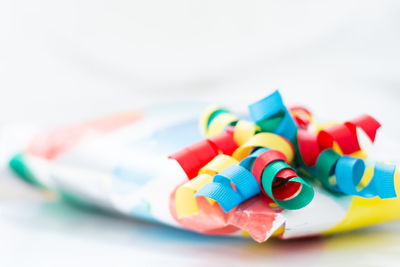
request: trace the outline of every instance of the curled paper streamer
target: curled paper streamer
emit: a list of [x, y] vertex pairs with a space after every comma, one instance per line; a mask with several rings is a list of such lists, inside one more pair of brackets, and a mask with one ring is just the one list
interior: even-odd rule
[[356, 130], [357, 126], [365, 132], [372, 142], [374, 142], [377, 131], [381, 126], [375, 119], [368, 115], [362, 115], [350, 121], [330, 127], [321, 131], [318, 135], [318, 142], [322, 148], [331, 148], [334, 141], [338, 144], [341, 150], [345, 154], [350, 154], [358, 151], [361, 149], [359, 143]]
[[[239, 162], [235, 160], [235, 159], [226, 155], [218, 155], [201, 169], [199, 171], [199, 175], [187, 182], [177, 188], [175, 195], [175, 205], [178, 218], [182, 218], [190, 216], [198, 213], [198, 206], [195, 198], [194, 197], [196, 193], [204, 186], [212, 182], [213, 176], [222, 171]], [[208, 200], [209, 204], [214, 204], [210, 197]]]
[[297, 133], [297, 144], [301, 158], [308, 167], [314, 166], [319, 155], [322, 151], [328, 148], [332, 148], [336, 142], [342, 154], [350, 154], [361, 150], [358, 139], [356, 129], [359, 128], [364, 131], [372, 142], [374, 142], [377, 131], [381, 125], [373, 118], [368, 115], [363, 115], [353, 120], [324, 129], [317, 134], [306, 130], [307, 129], [299, 129]]
[[370, 183], [361, 190], [359, 192], [356, 188], [363, 176], [365, 168], [365, 165], [363, 161], [357, 158], [346, 156], [340, 158], [336, 164], [336, 177], [337, 185], [340, 191], [348, 195], [354, 195], [369, 198], [377, 196], [383, 199], [396, 197], [396, 194], [394, 186], [394, 182], [395, 166], [393, 165], [376, 162], [374, 169], [374, 174]]
[[[281, 207], [287, 209], [298, 209], [303, 207], [310, 203], [313, 198], [314, 192], [310, 186], [293, 171], [292, 167], [285, 163], [286, 158], [281, 152], [264, 148], [260, 148], [247, 157], [238, 165], [234, 165], [214, 176], [213, 182], [204, 185], [194, 196], [201, 196], [213, 199], [218, 202], [224, 211], [228, 212], [244, 201], [262, 192], [273, 200]], [[234, 185], [235, 189], [233, 189], [232, 184]]]
[[208, 139], [202, 140], [171, 155], [168, 157], [175, 159], [181, 166], [187, 175], [189, 179], [193, 178], [197, 175], [199, 170], [216, 156], [220, 153], [231, 155], [235, 150], [238, 147], [233, 138], [233, 134], [228, 131], [224, 131], [215, 136]]
[[[365, 169], [365, 164], [361, 159], [349, 156], [341, 156], [331, 149], [329, 149], [322, 152], [319, 157], [316, 166], [318, 178], [324, 186], [334, 191], [343, 193], [349, 195], [353, 195], [366, 198], [370, 198], [378, 196], [382, 199], [392, 198], [396, 197], [395, 184], [394, 186], [395, 167], [394, 165], [377, 162], [374, 167], [372, 178], [367, 186], [362, 186], [362, 181]], [[334, 175], [336, 179], [336, 185], [330, 183], [330, 177]], [[359, 191], [358, 188], [361, 181], [361, 188]]]
[[228, 126], [232, 126], [236, 124], [238, 120], [238, 118], [228, 110], [224, 108], [216, 107], [212, 107], [207, 109], [202, 117], [200, 124], [203, 132], [206, 136], [208, 138], [215, 136], [223, 132]]
[[[240, 120], [228, 110], [223, 108], [212, 108], [206, 111], [201, 121], [201, 127], [208, 138], [211, 139], [224, 133], [233, 134], [233, 139], [240, 147], [233, 152], [233, 157], [244, 162], [247, 168], [240, 165], [234, 165], [215, 176], [212, 183], [205, 184], [202, 188], [195, 193], [187, 194], [188, 197], [195, 196], [201, 196], [213, 199], [218, 202], [224, 211], [228, 212], [239, 204], [251, 197], [261, 192], [275, 200], [274, 194], [278, 195], [279, 203], [289, 209], [293, 209], [302, 208], [312, 200], [313, 194], [312, 188], [296, 175], [289, 165], [285, 165], [279, 174], [285, 173], [285, 176], [281, 177], [270, 173], [264, 178], [258, 177], [259, 183], [251, 173], [254, 159], [255, 156], [260, 154], [263, 150], [250, 154], [252, 149], [262, 147], [274, 150], [281, 151], [285, 161], [288, 159], [290, 163], [294, 158], [294, 149], [291, 143], [284, 137], [274, 133], [260, 132], [260, 129], [272, 128], [275, 125], [277, 132], [288, 131], [295, 131], [296, 127], [278, 92], [275, 93], [250, 107], [250, 112], [254, 118], [258, 119], [259, 124], [255, 124], [247, 121]], [[285, 181], [285, 182], [277, 186], [279, 189], [272, 190], [271, 185], [277, 178]], [[184, 213], [177, 202], [178, 212], [178, 216], [182, 216], [183, 213], [192, 215], [192, 211]], [[296, 193], [294, 200], [287, 202], [294, 204], [285, 205], [287, 198], [293, 197]], [[263, 105], [268, 105], [273, 109], [265, 109]], [[180, 195], [179, 193], [175, 201], [180, 201]], [[307, 198], [302, 202], [297, 201], [301, 198]], [[247, 162], [251, 159], [252, 161], [250, 165]], [[194, 150], [189, 147], [187, 151]], [[197, 179], [204, 179], [204, 177], [198, 177]], [[304, 192], [309, 192], [306, 197]], [[177, 158], [173, 154], [172, 158]], [[181, 192], [181, 187], [177, 190]], [[194, 203], [193, 200], [187, 202]], [[291, 137], [290, 133], [286, 136]], [[266, 180], [262, 183], [259, 181]], [[289, 181], [286, 185], [286, 180]]]
[[243, 159], [245, 157], [250, 153], [253, 148], [261, 147], [265, 147], [267, 148], [281, 151], [286, 157], [289, 162], [293, 160], [295, 155], [294, 153], [294, 149], [291, 143], [286, 139], [278, 135], [271, 133], [262, 132], [255, 135], [248, 141], [236, 149], [234, 153], [233, 152], [233, 157], [239, 160]]
[[[241, 203], [245, 200], [259, 193], [260, 192], [259, 187], [256, 181], [252, 175], [248, 170], [243, 167], [239, 165], [234, 165], [214, 176], [213, 181], [214, 182], [204, 185], [194, 196], [201, 196], [205, 197], [210, 198], [218, 202], [222, 209], [226, 212], [228, 212]], [[232, 184], [236, 187], [233, 190]]]
[[[261, 100], [249, 105], [249, 112], [253, 121], [252, 126], [248, 126], [253, 133], [261, 131], [264, 132], [271, 132], [291, 140], [295, 137], [297, 129], [296, 123], [286, 107], [283, 103], [282, 98], [279, 92], [275, 90], [275, 92]], [[208, 137], [216, 135], [222, 132], [227, 126], [235, 126], [239, 121], [238, 117], [233, 114], [228, 110], [224, 108], [213, 107], [205, 111], [200, 122], [203, 133]]]
[[251, 117], [255, 123], [259, 126], [262, 131], [267, 132], [272, 132], [282, 136], [292, 141], [295, 136], [297, 131], [297, 127], [292, 117], [286, 107], [283, 103], [280, 93], [276, 91], [265, 98], [250, 105], [249, 106], [249, 112]]
[[306, 130], [312, 121], [313, 121], [312, 116], [309, 110], [301, 106], [293, 106], [289, 108], [289, 109], [290, 114], [292, 115], [296, 123], [300, 128], [305, 128]]
[[[325, 187], [335, 192], [368, 198], [376, 196], [383, 198], [395, 198], [394, 182], [395, 166], [378, 162], [375, 166], [374, 175], [369, 184], [362, 189], [359, 189], [365, 168], [363, 160], [359, 158], [364, 156], [358, 140], [357, 128], [361, 129], [373, 143], [377, 132], [381, 125], [369, 115], [364, 115], [343, 123], [337, 123], [326, 126], [316, 124], [310, 112], [305, 108], [298, 106], [286, 109], [278, 90], [267, 97], [250, 105], [249, 112], [253, 122], [241, 120], [226, 108], [214, 107], [206, 110], [201, 120], [201, 129], [208, 138], [171, 156], [177, 160], [188, 175], [189, 179], [198, 179], [195, 183], [199, 187], [184, 196], [193, 199], [184, 202], [195, 203], [194, 197], [206, 197], [206, 199], [216, 201], [225, 212], [229, 212], [241, 203], [261, 192], [283, 209], [299, 209], [310, 203], [314, 195], [312, 187], [296, 174], [295, 169], [290, 164], [294, 159]], [[231, 156], [241, 163], [226, 165], [213, 160], [211, 162], [218, 165], [218, 171], [207, 172], [204, 165], [219, 154]], [[189, 183], [178, 188], [179, 193], [183, 188], [191, 187]], [[315, 132], [308, 129], [311, 124], [318, 130]], [[179, 207], [180, 196], [178, 192], [176, 207]], [[203, 156], [198, 155], [203, 151], [208, 151]], [[184, 214], [193, 214], [193, 210]]]
[[[359, 128], [367, 135], [371, 142], [374, 142], [377, 131], [381, 125], [372, 117], [368, 115], [362, 115], [352, 120], [323, 129], [318, 133], [314, 133], [306, 130], [307, 126], [298, 129], [297, 138], [297, 144], [300, 158], [310, 172], [316, 173], [316, 178], [321, 182], [323, 186], [333, 191], [345, 194], [369, 198], [378, 196], [383, 199], [397, 197], [394, 188], [395, 165], [383, 163], [375, 163], [374, 174], [368, 186], [363, 187], [360, 183], [363, 177], [365, 166], [364, 161], [359, 158], [350, 156], [341, 156], [341, 154], [354, 154], [361, 151], [356, 129]], [[311, 113], [298, 107], [293, 110], [297, 116], [301, 114], [302, 118], [306, 117], [309, 123], [312, 121]], [[330, 182], [331, 177], [336, 179], [336, 185]], [[303, 119], [302, 124], [308, 126]], [[331, 148], [335, 148], [336, 152]]]
[[297, 175], [292, 167], [285, 162], [285, 157], [278, 151], [270, 150], [262, 153], [254, 162], [252, 173], [261, 184], [264, 192], [282, 208], [287, 209], [299, 209], [304, 207], [310, 203], [314, 196], [314, 192], [310, 185], [309, 185], [301, 178]]
[[[251, 173], [250, 171], [254, 161], [262, 152], [268, 150], [264, 148], [260, 148], [240, 162], [239, 165], [234, 165], [215, 176], [212, 183], [204, 185], [194, 196], [201, 196], [213, 199], [220, 204], [221, 208], [226, 212], [228, 212], [241, 203], [250, 198], [260, 193], [260, 189], [259, 184]], [[234, 185], [234, 189], [232, 185]]]

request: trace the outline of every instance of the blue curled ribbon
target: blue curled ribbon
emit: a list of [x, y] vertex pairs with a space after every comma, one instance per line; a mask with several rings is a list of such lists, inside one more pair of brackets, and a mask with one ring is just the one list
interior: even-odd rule
[[332, 188], [347, 195], [353, 195], [368, 198], [372, 198], [378, 196], [382, 199], [394, 198], [397, 197], [394, 184], [395, 165], [377, 162], [374, 167], [374, 174], [369, 184], [359, 191], [357, 190], [357, 186], [360, 182], [363, 176], [365, 169], [364, 161], [358, 158], [347, 156], [343, 156], [337, 161], [335, 171], [337, 186]]
[[[252, 119], [261, 129], [261, 131], [272, 132], [276, 134], [280, 135], [286, 138], [292, 142], [296, 136], [297, 132], [297, 125], [284, 104], [283, 103], [282, 98], [279, 91], [275, 91], [275, 92], [265, 98], [258, 101], [250, 105], [249, 104], [249, 109], [250, 115]], [[272, 123], [268, 123], [269, 120]]]
[[[267, 148], [259, 148], [253, 152], [239, 163], [239, 165], [234, 165], [226, 169], [215, 175], [212, 182], [205, 185], [195, 194], [195, 197], [200, 196], [211, 198], [217, 202], [225, 212], [228, 212], [241, 203], [250, 198], [260, 193], [261, 191], [258, 182], [252, 174], [251, 169], [255, 159], [264, 152], [270, 149]], [[232, 184], [233, 183], [236, 189], [236, 190], [233, 189]]]

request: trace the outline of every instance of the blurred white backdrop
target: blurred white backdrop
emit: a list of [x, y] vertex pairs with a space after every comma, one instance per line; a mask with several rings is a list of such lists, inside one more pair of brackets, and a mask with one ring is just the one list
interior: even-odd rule
[[[400, 92], [400, 1], [317, 1], [313, 0], [295, 1], [177, 1], [79, 0], [61, 1], [39, 0], [0, 1], [0, 126], [16, 123], [70, 123], [120, 111], [133, 109], [150, 103], [188, 100], [245, 106], [276, 88], [280, 89], [287, 103], [304, 103], [323, 118], [339, 117], [344, 118], [367, 112], [376, 116], [384, 124], [384, 131], [395, 137], [400, 137], [398, 122]], [[354, 253], [376, 250], [373, 256], [357, 260], [359, 264], [395, 263], [400, 249], [400, 237], [389, 233], [374, 235], [368, 240], [368, 234], [339, 237], [348, 243], [331, 240], [288, 244], [276, 243], [255, 249], [248, 243], [230, 240], [190, 236], [155, 226], [145, 226], [138, 222], [128, 222], [72, 210], [61, 205], [34, 212], [36, 207], [17, 206], [24, 201], [42, 201], [41, 196], [3, 174], [0, 193], [0, 234], [3, 244], [0, 248], [11, 255], [23, 251], [30, 262], [40, 261], [41, 266], [67, 266], [73, 263], [66, 250], [73, 256], [86, 259], [81, 262], [107, 266], [117, 257], [127, 265], [148, 258], [139, 255], [159, 255], [157, 260], [175, 262], [180, 250], [224, 262], [223, 253], [236, 254], [230, 261], [244, 259], [253, 263], [309, 263], [312, 257], [319, 256], [319, 263], [327, 263], [333, 258], [351, 259], [352, 253], [337, 247], [351, 242]], [[54, 217], [57, 208], [71, 215], [70, 220], [91, 226], [92, 231], [73, 231], [76, 225], [61, 215]], [[9, 260], [0, 250], [0, 262], [4, 266], [28, 264], [22, 259]], [[181, 263], [204, 263], [204, 258], [186, 256]], [[137, 230], [125, 241], [126, 230], [135, 228], [150, 229], [144, 235]], [[333, 244], [335, 249], [319, 254], [318, 248]], [[390, 224], [387, 231], [398, 232], [399, 224]], [[291, 256], [280, 254], [275, 247], [293, 252]], [[207, 248], [209, 242], [216, 243], [212, 249], [221, 253], [211, 253]], [[156, 236], [165, 231], [170, 231], [166, 238]], [[173, 245], [166, 254], [162, 252], [172, 241]], [[110, 236], [97, 238], [104, 234], [104, 228]], [[62, 233], [71, 231], [72, 235], [67, 237]], [[56, 256], [42, 258], [50, 252]], [[271, 250], [281, 258], [272, 257]], [[308, 248], [299, 251], [299, 245]], [[44, 224], [50, 228], [36, 226]]]
[[[19, 0], [0, 2], [0, 121], [19, 120], [63, 120], [67, 117], [74, 119], [133, 108], [144, 101], [166, 101], [179, 98], [193, 98], [220, 103], [239, 99], [242, 106], [279, 87], [288, 101], [308, 104], [320, 113], [329, 115], [333, 109], [338, 109], [337, 104], [327, 100], [333, 95], [339, 95], [343, 108], [349, 111], [356, 107], [372, 109], [379, 118], [381, 101], [395, 112], [400, 87], [400, 3], [396, 1], [247, 1], [126, 1], [82, 0], [78, 1]], [[375, 95], [375, 101], [359, 103], [367, 95]]]

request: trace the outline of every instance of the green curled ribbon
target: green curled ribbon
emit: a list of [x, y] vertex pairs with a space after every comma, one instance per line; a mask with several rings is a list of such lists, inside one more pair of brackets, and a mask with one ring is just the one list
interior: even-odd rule
[[276, 161], [267, 165], [264, 170], [262, 174], [262, 185], [265, 191], [278, 205], [284, 209], [293, 210], [302, 208], [309, 204], [312, 200], [314, 196], [314, 192], [313, 188], [309, 185], [301, 178], [297, 176], [292, 178], [288, 178], [288, 182], [296, 182], [301, 184], [299, 191], [293, 198], [286, 200], [278, 200], [274, 198], [272, 190], [275, 178], [280, 171], [285, 169], [289, 169], [293, 170], [293, 168], [286, 163], [282, 161]]

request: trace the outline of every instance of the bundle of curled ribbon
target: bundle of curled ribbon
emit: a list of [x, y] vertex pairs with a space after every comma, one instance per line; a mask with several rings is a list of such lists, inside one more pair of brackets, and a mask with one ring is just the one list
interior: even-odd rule
[[210, 205], [219, 205], [224, 212], [229, 212], [245, 201], [259, 194], [264, 195], [282, 209], [294, 210], [304, 208], [313, 200], [315, 186], [322, 186], [333, 194], [353, 195], [368, 198], [378, 197], [383, 199], [396, 197], [394, 182], [396, 165], [378, 162], [365, 164], [367, 153], [360, 143], [359, 136], [362, 131], [373, 144], [377, 131], [381, 125], [371, 116], [363, 115], [343, 123], [318, 124], [306, 108], [298, 106], [287, 109], [279, 92], [275, 92], [265, 98], [249, 106], [249, 113], [252, 121], [242, 120], [227, 109], [216, 107], [207, 109], [201, 119], [201, 128], [206, 138], [169, 156], [178, 162], [188, 177], [188, 181], [177, 188], [175, 195], [175, 205], [178, 218], [184, 218], [199, 213], [196, 198], [205, 198]]

